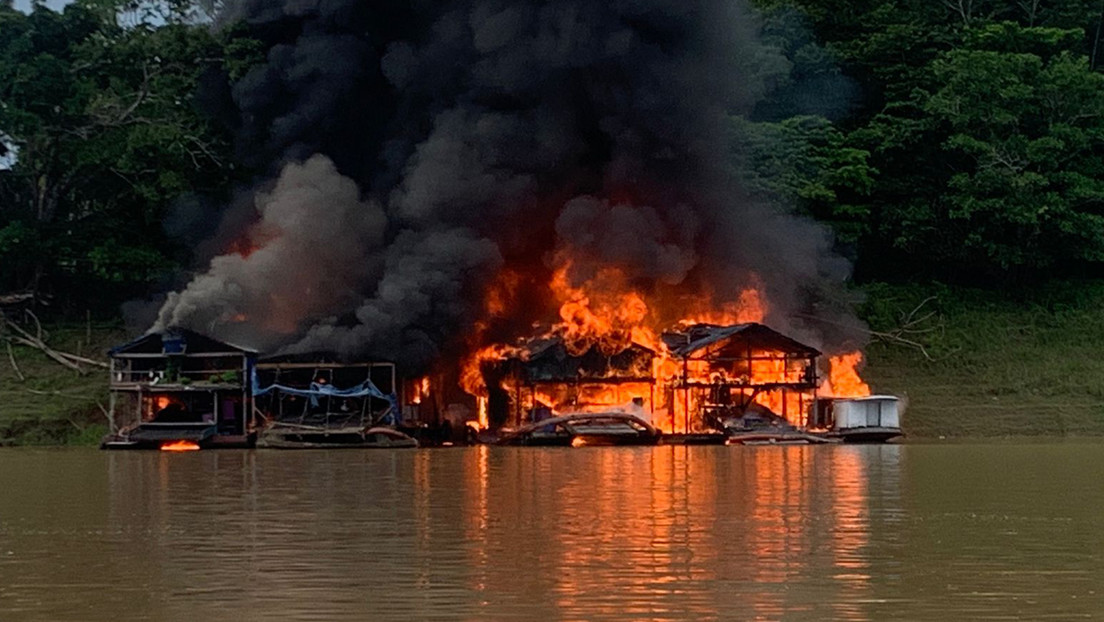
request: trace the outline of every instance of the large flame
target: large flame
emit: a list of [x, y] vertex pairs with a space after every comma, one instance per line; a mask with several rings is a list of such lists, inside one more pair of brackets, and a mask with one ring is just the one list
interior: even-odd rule
[[869, 386], [860, 376], [858, 370], [864, 360], [863, 352], [857, 351], [850, 353], [829, 357], [829, 376], [820, 387], [819, 394], [824, 397], [862, 397], [871, 395], [871, 390]]
[[[504, 378], [499, 386], [527, 412], [601, 409], [634, 403], [650, 413], [656, 426], [669, 431], [691, 431], [691, 416], [700, 406], [694, 396], [671, 400], [669, 392], [674, 387], [725, 382], [704, 362], [675, 360], [659, 336], [668, 329], [699, 324], [729, 325], [764, 321], [770, 311], [764, 289], [754, 275], [734, 300], [723, 300], [699, 285], [643, 288], [618, 266], [577, 265], [576, 259], [563, 251], [555, 256], [547, 279], [544, 305], [555, 322], [527, 337], [534, 339], [558, 338], [571, 356], [581, 356], [594, 348], [611, 357], [637, 344], [655, 353], [649, 378], [622, 378], [617, 382], [582, 381], [519, 387], [512, 378]], [[484, 374], [488, 364], [511, 358], [527, 359], [529, 352], [525, 346], [498, 342], [488, 338], [492, 324], [515, 313], [520, 292], [530, 284], [539, 289], [539, 283], [516, 272], [503, 271], [485, 292], [482, 318], [476, 322], [468, 340], [470, 353], [460, 367], [460, 387], [477, 398], [480, 428], [489, 427], [488, 394]], [[800, 426], [806, 425], [814, 399], [813, 392], [747, 389], [734, 389], [735, 402], [754, 402]], [[765, 352], [748, 361], [745, 381], [761, 385], [810, 383], [807, 360], [788, 359], [781, 353]], [[816, 394], [836, 397], [869, 395], [869, 388], [856, 373], [863, 354], [857, 352], [830, 358], [829, 375]]]

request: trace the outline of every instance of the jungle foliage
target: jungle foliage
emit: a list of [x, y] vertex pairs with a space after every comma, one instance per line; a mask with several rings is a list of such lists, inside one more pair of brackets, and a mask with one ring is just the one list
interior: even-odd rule
[[[1104, 147], [1103, 0], [754, 0], [762, 15], [762, 39], [779, 53], [763, 70], [768, 93], [750, 115], [732, 116], [731, 162], [755, 197], [804, 212], [833, 228], [841, 250], [855, 260], [858, 279], [904, 282], [932, 279], [1006, 288], [1027, 278], [1098, 275], [1104, 265]], [[79, 0], [60, 13], [39, 7], [27, 15], [0, 0], [0, 294], [29, 291], [56, 300], [59, 308], [114, 310], [121, 301], [150, 292], [191, 260], [191, 242], [165, 230], [175, 211], [192, 199], [217, 204], [229, 201], [236, 184], [253, 177], [233, 145], [232, 84], [266, 50], [242, 27], [211, 28], [209, 21], [220, 5], [216, 0]]]

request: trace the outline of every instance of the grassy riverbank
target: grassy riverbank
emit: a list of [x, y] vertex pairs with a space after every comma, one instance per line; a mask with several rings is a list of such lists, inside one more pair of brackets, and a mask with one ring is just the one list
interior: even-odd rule
[[[905, 427], [912, 439], [1053, 436], [1104, 436], [1104, 282], [1066, 283], [1041, 288], [1015, 299], [987, 292], [938, 286], [868, 286], [862, 313], [876, 331], [889, 332], [923, 300], [931, 298], [912, 318], [934, 314], [914, 327], [925, 332], [907, 336], [924, 344], [928, 356], [916, 348], [876, 341], [868, 348], [868, 362], [864, 374], [877, 392], [898, 394], [908, 399]], [[95, 368], [83, 376], [57, 365], [39, 352], [28, 348], [15, 348], [15, 359], [26, 380], [19, 380], [4, 351], [0, 353], [0, 444], [95, 444], [105, 431], [106, 381], [103, 371]], [[50, 344], [63, 350], [101, 355], [107, 348], [126, 339], [122, 331], [115, 326], [61, 326], [50, 329]]]
[[931, 360], [912, 347], [875, 343], [868, 349], [868, 364], [864, 374], [877, 392], [900, 394], [909, 400], [904, 422], [911, 438], [1034, 436], [1104, 436], [1104, 282], [1065, 282], [1034, 289], [1018, 298], [974, 290], [955, 289], [938, 286], [916, 287], [869, 286], [863, 312], [873, 329], [886, 331], [901, 324], [901, 318], [930, 296], [935, 296], [914, 318], [933, 310], [936, 314], [916, 327], [931, 330], [913, 336], [925, 346]]
[[[108, 406], [106, 372], [98, 368], [88, 368], [83, 375], [55, 363], [39, 351], [25, 347], [14, 347], [12, 352], [19, 372], [12, 366], [5, 348], [0, 345], [0, 445], [95, 445], [107, 431], [106, 416], [101, 408]], [[61, 325], [48, 328], [48, 341], [51, 346], [64, 351], [83, 354], [103, 360], [106, 349], [124, 339], [123, 330], [112, 326], [77, 326]]]

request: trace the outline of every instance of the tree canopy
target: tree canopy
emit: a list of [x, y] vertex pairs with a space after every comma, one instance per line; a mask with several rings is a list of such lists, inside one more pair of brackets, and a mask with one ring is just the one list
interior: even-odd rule
[[[750, 115], [732, 116], [730, 161], [752, 197], [805, 213], [833, 228], [840, 249], [856, 262], [858, 277], [897, 280], [932, 278], [1005, 286], [1024, 278], [1097, 273], [1104, 267], [1104, 3], [1094, 0], [754, 0], [762, 15], [762, 40], [777, 49], [789, 66], [768, 68], [770, 90]], [[189, 196], [224, 204], [250, 172], [231, 141], [233, 119], [221, 118], [219, 100], [267, 49], [244, 28], [212, 29], [207, 22], [220, 6], [215, 0], [80, 0], [59, 13], [39, 6], [27, 15], [0, 0], [0, 292], [29, 291], [111, 309], [124, 299], [143, 294], [190, 260], [188, 245], [163, 225]]]
[[28, 15], [0, 5], [0, 124], [15, 161], [0, 173], [0, 291], [26, 289], [118, 305], [118, 298], [136, 294], [172, 269], [180, 255], [161, 225], [174, 202], [187, 193], [224, 193], [235, 173], [226, 135], [196, 105], [197, 86], [206, 74], [223, 70], [223, 44], [206, 29], [179, 23], [141, 24], [125, 27], [117, 23], [115, 9], [98, 2], [79, 2], [58, 13], [39, 7]]

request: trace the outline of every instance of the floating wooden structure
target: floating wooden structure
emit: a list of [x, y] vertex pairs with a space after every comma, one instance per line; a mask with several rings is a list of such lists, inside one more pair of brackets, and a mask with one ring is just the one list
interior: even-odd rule
[[398, 382], [394, 364], [381, 362], [345, 364], [321, 355], [295, 355], [258, 359], [258, 353], [187, 330], [175, 330], [147, 335], [109, 351], [111, 392], [110, 430], [102, 445], [109, 449], [156, 449], [182, 451], [211, 448], [264, 446], [284, 448], [349, 447], [417, 447], [417, 441], [393, 428], [400, 405], [394, 391]]
[[[660, 353], [634, 342], [613, 353], [594, 345], [580, 354], [558, 337], [536, 338], [510, 356], [484, 365], [482, 372], [490, 394], [479, 420], [491, 422], [465, 434], [465, 442], [475, 442], [476, 430], [507, 444], [537, 445], [604, 444], [654, 444], [662, 438], [666, 444], [778, 444], [835, 442], [883, 442], [901, 435], [899, 403], [896, 397], [817, 398], [819, 351], [759, 323], [728, 325], [697, 324], [663, 334]], [[407, 409], [398, 396], [404, 394], [394, 363], [387, 362], [346, 362], [318, 353], [259, 358], [258, 353], [187, 330], [172, 330], [145, 336], [111, 350], [111, 432], [104, 442], [106, 448], [148, 448], [181, 451], [217, 447], [317, 448], [322, 447], [409, 447], [456, 442], [446, 422], [427, 427], [424, 419], [401, 421], [403, 413], [425, 405], [428, 377], [408, 385]]]
[[105, 448], [137, 448], [177, 450], [191, 448], [252, 446], [257, 435], [249, 381], [256, 355], [253, 351], [216, 340], [187, 329], [150, 334], [111, 350], [109, 432], [103, 443]]
[[665, 333], [662, 338], [679, 371], [674, 381], [666, 387], [666, 398], [673, 424], [685, 432], [727, 429], [736, 420], [765, 403], [784, 420], [797, 422], [797, 427], [803, 427], [815, 406], [818, 380], [816, 363], [820, 352], [762, 324], [747, 323], [727, 326], [698, 324]]
[[572, 353], [561, 338], [550, 337], [532, 341], [523, 349], [523, 353], [504, 360], [484, 375], [491, 389], [490, 410], [493, 422], [505, 427], [519, 427], [559, 414], [593, 411], [608, 411], [633, 404], [647, 413], [655, 406], [656, 382], [653, 369], [656, 352], [638, 344], [632, 344], [615, 353], [604, 353], [597, 344], [581, 353]]
[[373, 448], [418, 447], [417, 440], [393, 428], [400, 408], [396, 394], [397, 377], [395, 364], [387, 362], [342, 363], [325, 354], [296, 354], [261, 359], [255, 366], [252, 390], [257, 417], [265, 422], [256, 445], [260, 447], [285, 449], [306, 448]]

